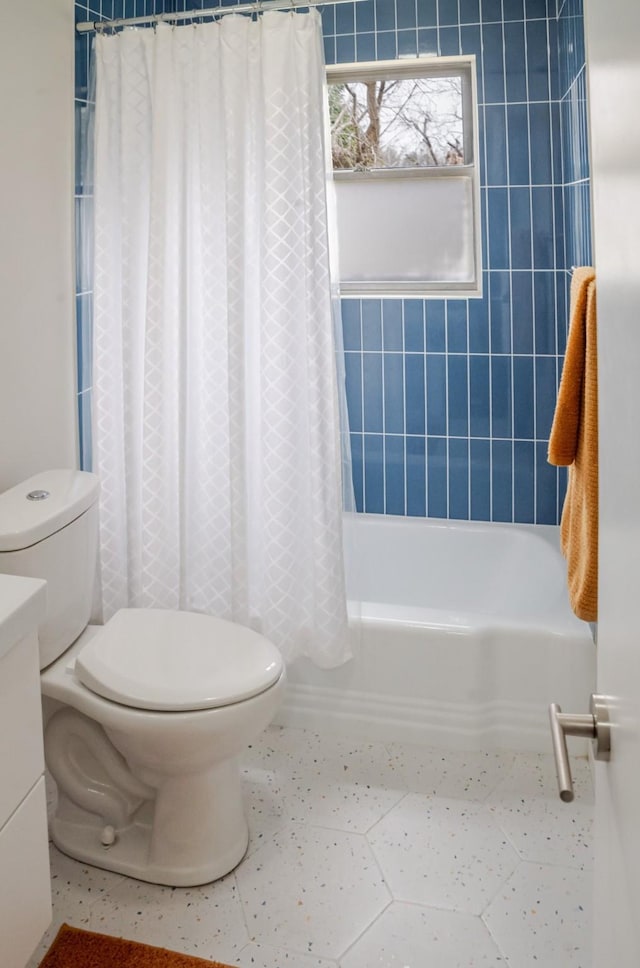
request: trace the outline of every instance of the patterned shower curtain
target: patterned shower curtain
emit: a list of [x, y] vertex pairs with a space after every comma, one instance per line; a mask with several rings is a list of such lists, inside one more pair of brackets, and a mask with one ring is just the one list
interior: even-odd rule
[[341, 458], [329, 271], [323, 117], [324, 69], [319, 15], [269, 12], [257, 19], [229, 15], [216, 23], [126, 31], [96, 38], [94, 368], [93, 465], [101, 480], [100, 556], [104, 618], [121, 607], [180, 608], [210, 613], [256, 628], [276, 643], [288, 660], [303, 653], [322, 666], [338, 665], [349, 657], [341, 527]]

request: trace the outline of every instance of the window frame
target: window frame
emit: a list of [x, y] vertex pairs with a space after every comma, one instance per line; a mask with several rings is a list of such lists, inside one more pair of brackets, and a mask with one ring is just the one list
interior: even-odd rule
[[395, 281], [339, 281], [340, 295], [357, 298], [392, 296], [414, 298], [482, 298], [482, 250], [480, 202], [479, 122], [475, 54], [447, 56], [428, 55], [409, 58], [330, 65], [326, 66], [327, 85], [351, 82], [457, 76], [462, 80], [463, 164], [427, 167], [371, 169], [367, 171], [334, 169], [329, 158], [329, 169], [336, 182], [358, 180], [372, 181], [417, 178], [425, 180], [466, 177], [470, 180], [472, 197], [473, 265], [473, 279], [467, 282], [443, 281], [413, 281], [399, 279]]

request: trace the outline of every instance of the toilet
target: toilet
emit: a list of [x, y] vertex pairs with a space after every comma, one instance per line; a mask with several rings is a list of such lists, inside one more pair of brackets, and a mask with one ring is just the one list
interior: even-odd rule
[[89, 625], [97, 551], [99, 482], [95, 475], [79, 470], [44, 471], [0, 495], [0, 573], [47, 579], [47, 618], [38, 630], [45, 730], [45, 759], [59, 791], [50, 831], [59, 850], [85, 863], [158, 884], [192, 886], [218, 879], [237, 866], [246, 852], [249, 833], [243, 807], [238, 756], [270, 723], [281, 701], [286, 677], [280, 651], [260, 634], [232, 622], [197, 613], [157, 609], [122, 609], [103, 626]]

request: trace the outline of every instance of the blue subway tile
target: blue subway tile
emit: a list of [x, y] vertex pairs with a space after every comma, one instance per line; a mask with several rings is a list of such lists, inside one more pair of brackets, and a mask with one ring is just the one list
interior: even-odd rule
[[488, 105], [484, 111], [486, 147], [486, 184], [502, 186], [507, 185], [507, 152], [505, 107], [501, 105]]
[[551, 139], [551, 128], [550, 107], [549, 103], [534, 103], [529, 106], [530, 130], [530, 143], [535, 146], [531, 154], [531, 172], [532, 184], [547, 185], [552, 184]]
[[516, 21], [524, 19], [524, 0], [505, 0], [503, 7], [503, 16], [505, 21]]
[[482, 21], [486, 23], [494, 21], [502, 21], [503, 17], [502, 10], [502, 0], [481, 0], [481, 11]]
[[342, 318], [344, 347], [345, 351], [350, 350], [361, 350], [361, 302], [357, 299], [343, 299], [340, 306]]
[[410, 30], [402, 30], [397, 32], [397, 51], [398, 57], [409, 56], [415, 56], [419, 55], [418, 36], [416, 29]]
[[[526, 57], [524, 22], [520, 20], [516, 22], [506, 23], [504, 27], [505, 53], [506, 99], [510, 102], [525, 102], [527, 98]], [[505, 6], [510, 7], [514, 0], [510, 0]]]
[[388, 0], [375, 0], [376, 24], [377, 31], [395, 31], [396, 26], [395, 3]]
[[531, 196], [529, 188], [517, 187], [509, 190], [510, 212], [510, 233], [511, 255], [511, 268], [515, 270], [530, 269], [532, 264], [532, 231]]
[[530, 185], [530, 162], [528, 113], [526, 104], [508, 104], [507, 110], [508, 149], [509, 165], [509, 180], [511, 185]]
[[526, 5], [525, 7], [525, 11], [527, 19], [543, 18], [547, 18], [547, 0], [525, 0]]
[[447, 460], [446, 438], [442, 437], [429, 437], [427, 441], [427, 480], [428, 516], [439, 518], [446, 518], [448, 513]]
[[554, 241], [553, 204], [553, 189], [549, 187], [541, 187], [537, 186], [532, 189], [532, 219], [534, 268], [539, 269], [554, 269], [555, 246]]
[[398, 299], [387, 299], [382, 301], [383, 335], [383, 347], [385, 351], [403, 351], [402, 301]]
[[557, 524], [557, 495], [558, 477], [556, 469], [547, 462], [547, 441], [536, 443], [536, 524]]
[[547, 25], [546, 20], [531, 20], [526, 22], [527, 60], [528, 91], [530, 101], [548, 101], [550, 96], [547, 44]]
[[381, 301], [377, 299], [362, 299], [362, 344], [364, 350], [382, 350], [382, 312]]
[[501, 23], [484, 23], [482, 29], [483, 47], [484, 95], [485, 103], [505, 103], [505, 81], [503, 57], [503, 28]]
[[426, 344], [427, 352], [444, 352], [446, 348], [445, 310], [443, 301], [439, 300], [425, 302], [426, 328]]
[[519, 523], [535, 523], [536, 516], [535, 503], [535, 445], [533, 441], [525, 441], [515, 440], [514, 445], [514, 520]]
[[514, 411], [513, 418], [513, 434], [516, 439], [534, 440], [534, 376], [533, 357], [529, 356], [513, 356], [513, 407]]
[[362, 512], [364, 509], [364, 450], [363, 435], [358, 433], [350, 433], [351, 450], [352, 476], [355, 501], [357, 511]]
[[427, 355], [426, 366], [427, 434], [443, 436], [446, 434], [446, 356], [438, 354]]
[[404, 301], [404, 328], [405, 352], [424, 352], [425, 346], [424, 301], [416, 299], [409, 299]]
[[470, 517], [474, 520], [490, 521], [491, 517], [491, 459], [490, 442], [486, 440], [472, 440], [470, 442]]
[[359, 432], [363, 431], [362, 416], [362, 354], [351, 352], [345, 352], [345, 384], [350, 431]]
[[90, 292], [76, 296], [76, 326], [77, 348], [76, 358], [77, 362], [77, 390], [80, 394], [92, 386], [92, 343], [93, 325], [92, 321], [93, 307], [93, 299]]
[[426, 516], [426, 467], [425, 440], [424, 436], [418, 437], [407, 436], [406, 441], [406, 514], [414, 516]]
[[503, 356], [494, 356], [491, 360], [491, 424], [492, 438], [511, 438], [513, 434], [512, 413], [512, 396], [511, 357]]
[[337, 63], [350, 63], [355, 61], [355, 35], [336, 35], [335, 41], [336, 47], [336, 59]]
[[364, 439], [364, 510], [368, 513], [384, 513], [385, 506], [384, 495], [384, 451], [382, 435], [365, 434]]
[[475, 24], [479, 23], [480, 17], [479, 4], [479, 0], [459, 0], [460, 20], [460, 24]]
[[80, 468], [85, 471], [93, 471], [92, 436], [92, 390], [88, 389], [78, 395], [77, 399], [78, 411], [79, 435], [79, 448]]
[[461, 519], [465, 520], [469, 518], [469, 446], [467, 440], [451, 439], [448, 443], [449, 491], [448, 514], [450, 519]]
[[363, 353], [363, 389], [364, 405], [363, 428], [366, 433], [383, 433], [383, 397], [382, 374], [382, 353]]
[[460, 54], [460, 36], [458, 27], [441, 27], [439, 29], [439, 48], [441, 56], [455, 56]]
[[355, 33], [355, 4], [351, 3], [342, 3], [336, 6], [335, 13], [335, 34], [340, 35], [348, 34], [351, 35]]
[[377, 60], [388, 60], [397, 58], [397, 35], [394, 29], [390, 31], [377, 32]]
[[535, 348], [537, 354], [556, 354], [556, 319], [555, 272], [534, 272], [535, 325]]
[[356, 33], [356, 57], [357, 61], [371, 61], [375, 60], [375, 33], [372, 32], [368, 33]]
[[422, 355], [406, 355], [405, 360], [405, 398], [406, 434], [425, 434], [426, 424], [425, 360]]
[[487, 353], [489, 349], [489, 313], [488, 290], [488, 272], [483, 272], [483, 296], [479, 299], [470, 299], [469, 304], [469, 351], [473, 353]]
[[[357, 34], [371, 32], [375, 30], [375, 9], [374, 0], [360, 0], [355, 5], [356, 27]], [[320, 8], [323, 12], [329, 8], [325, 6]]]
[[535, 361], [536, 420], [536, 436], [538, 440], [548, 440], [552, 424], [555, 407], [557, 391], [557, 373], [555, 357], [538, 357]]
[[468, 357], [464, 355], [454, 355], [447, 358], [448, 435], [451, 436], [467, 437], [469, 431], [468, 418]]
[[438, 18], [440, 27], [445, 26], [457, 26], [458, 22], [458, 14], [457, 3], [452, 3], [451, 0], [438, 0]]
[[512, 322], [511, 305], [510, 274], [506, 272], [490, 272], [490, 327], [491, 353], [511, 353], [511, 326]]
[[512, 321], [513, 343], [513, 352], [517, 354], [532, 354], [534, 349], [533, 317], [533, 274], [529, 272], [513, 272], [512, 277], [512, 294], [513, 316]]
[[437, 5], [437, 0], [419, 0], [417, 7], [417, 21], [419, 27], [430, 28], [435, 28], [438, 22]]
[[469, 397], [470, 425], [469, 432], [472, 437], [489, 437], [491, 430], [490, 365], [490, 359], [488, 355], [478, 355], [469, 357]]
[[425, 55], [429, 54], [438, 55], [438, 31], [434, 28], [422, 28], [418, 30], [418, 51], [419, 55]]
[[468, 300], [456, 300], [452, 299], [447, 301], [446, 308], [446, 328], [447, 350], [450, 353], [466, 353], [468, 348], [467, 321]]
[[401, 434], [405, 433], [404, 420], [404, 403], [405, 399], [404, 378], [404, 359], [402, 353], [384, 353], [383, 357], [384, 375], [384, 398], [385, 434]]
[[335, 35], [327, 35], [326, 33], [323, 39], [324, 53], [324, 57], [326, 65], [332, 65], [336, 63], [336, 54]]
[[509, 227], [508, 188], [487, 188], [488, 206], [489, 246], [489, 265], [492, 270], [509, 268]]
[[513, 462], [512, 443], [508, 441], [494, 440], [491, 447], [492, 469], [492, 520], [502, 522], [511, 522], [513, 515]]
[[406, 511], [405, 498], [405, 465], [404, 438], [400, 436], [385, 436], [385, 514], [404, 515]]
[[481, 28], [478, 23], [473, 25], [461, 27], [460, 32], [461, 52], [466, 55], [475, 55], [476, 59], [476, 75], [478, 104], [484, 104], [484, 92], [482, 68], [482, 37]]
[[417, 28], [417, 21], [416, 4], [415, 0], [396, 0], [397, 26], [398, 30], [413, 28]]

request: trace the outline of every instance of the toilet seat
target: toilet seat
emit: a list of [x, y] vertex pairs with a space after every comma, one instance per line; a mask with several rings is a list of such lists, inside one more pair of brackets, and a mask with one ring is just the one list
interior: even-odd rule
[[116, 613], [80, 652], [75, 661], [75, 674], [84, 686], [102, 697], [132, 708], [161, 711], [195, 711], [225, 706], [245, 700], [264, 692], [280, 678], [283, 670], [282, 657], [276, 647], [261, 635], [243, 626], [200, 613], [152, 609], [123, 609]]

